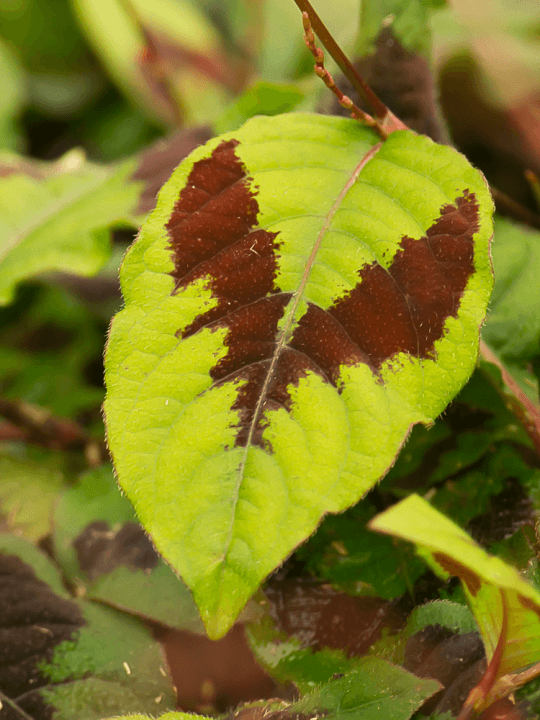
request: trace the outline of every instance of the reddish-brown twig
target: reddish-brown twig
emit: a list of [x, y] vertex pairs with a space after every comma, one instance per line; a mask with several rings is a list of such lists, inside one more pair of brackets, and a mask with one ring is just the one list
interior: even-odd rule
[[341, 105], [348, 110], [353, 118], [363, 122], [373, 127], [377, 127], [377, 121], [372, 118], [369, 114], [361, 110], [348, 96], [344, 95], [336, 85], [332, 76], [328, 70], [324, 67], [324, 52], [315, 45], [315, 38], [308, 13], [303, 11], [302, 16], [304, 31], [304, 37], [306, 45], [315, 59], [315, 72], [317, 75], [333, 93]]
[[368, 115], [355, 106], [350, 99], [342, 95], [346, 102], [350, 101], [350, 106], [344, 105], [349, 109], [362, 114], [362, 117], [353, 116], [373, 126], [383, 139], [396, 130], [408, 129], [406, 125], [394, 115], [360, 76], [334, 39], [308, 0], [294, 0], [302, 13], [304, 27], [306, 38], [306, 43], [315, 57], [318, 69], [317, 73], [342, 103], [339, 96], [336, 92], [334, 81], [321, 64], [321, 57], [322, 51], [316, 49], [317, 55], [308, 42], [308, 30], [316, 33], [325, 48], [338, 65], [353, 87], [372, 109], [375, 119], [372, 123], [367, 121]]
[[0, 398], [0, 416], [7, 420], [8, 424], [0, 424], [1, 436], [5, 439], [20, 440], [45, 447], [54, 450], [82, 450], [90, 467], [104, 463], [108, 456], [107, 448], [103, 441], [92, 437], [79, 425], [73, 420], [54, 416], [49, 410], [22, 401], [4, 398]]

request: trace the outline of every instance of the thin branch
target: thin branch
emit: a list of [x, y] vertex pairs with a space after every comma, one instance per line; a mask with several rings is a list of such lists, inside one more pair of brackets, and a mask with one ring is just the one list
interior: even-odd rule
[[374, 115], [377, 120], [380, 134], [385, 137], [393, 131], [408, 129], [406, 125], [394, 115], [362, 78], [341, 49], [308, 0], [294, 0], [301, 11], [303, 16], [307, 14], [311, 26], [328, 52], [338, 65], [359, 95], [364, 98], [373, 111]]
[[323, 81], [328, 89], [332, 91], [337, 98], [339, 103], [348, 110], [353, 118], [363, 122], [373, 127], [378, 127], [378, 123], [368, 114], [363, 111], [347, 96], [343, 94], [336, 84], [332, 76], [324, 65], [324, 54], [322, 50], [316, 46], [315, 39], [309, 16], [307, 12], [303, 12], [302, 15], [304, 30], [304, 36], [306, 45], [315, 59], [315, 72]]
[[[92, 437], [79, 425], [75, 421], [65, 418], [55, 417], [49, 410], [18, 400], [0, 398], [0, 416], [4, 417], [13, 426], [0, 426], [0, 437], [15, 439], [21, 439], [27, 442], [55, 450], [64, 450], [83, 449], [88, 465], [92, 467], [99, 465], [109, 456], [104, 442]], [[17, 438], [17, 429], [19, 429], [19, 437]]]
[[35, 720], [23, 710], [13, 701], [8, 697], [0, 690], [0, 711], [3, 704], [5, 704], [10, 707], [13, 711], [17, 713], [21, 720]]

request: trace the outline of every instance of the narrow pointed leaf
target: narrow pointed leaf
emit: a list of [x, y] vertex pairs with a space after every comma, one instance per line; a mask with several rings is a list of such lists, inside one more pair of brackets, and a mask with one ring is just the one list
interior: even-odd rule
[[126, 307], [113, 321], [106, 359], [107, 398], [105, 406], [110, 444], [121, 484], [160, 551], [192, 589], [209, 634], [222, 636], [264, 577], [316, 528], [325, 512], [339, 512], [357, 501], [388, 469], [415, 422], [431, 423], [470, 376], [477, 356], [479, 330], [492, 285], [488, 247], [491, 230], [491, 202], [483, 178], [455, 151], [409, 132], [396, 132], [382, 145], [371, 131], [348, 119], [307, 115], [252, 119], [239, 130], [212, 140], [184, 160], [161, 192], [158, 204], [124, 262], [121, 278]]
[[472, 540], [467, 533], [416, 495], [412, 495], [370, 521], [370, 529], [391, 534], [415, 543], [424, 556], [441, 573], [455, 575], [461, 579], [484, 641], [488, 660], [492, 659], [499, 641], [505, 612], [509, 620], [497, 677], [512, 673], [540, 660], [540, 593], [523, 579], [517, 570], [497, 557], [490, 555]]

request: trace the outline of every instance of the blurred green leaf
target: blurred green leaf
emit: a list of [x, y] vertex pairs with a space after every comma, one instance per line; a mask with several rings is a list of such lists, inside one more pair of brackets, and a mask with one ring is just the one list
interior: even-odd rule
[[540, 457], [540, 405], [538, 391], [538, 381], [528, 367], [513, 366], [513, 373], [492, 350], [486, 343], [482, 343], [480, 351], [480, 366], [504, 400], [508, 407], [514, 414], [530, 437], [531, 442]]
[[13, 532], [30, 540], [36, 542], [49, 533], [52, 528], [52, 517], [54, 504], [64, 483], [64, 476], [54, 458], [41, 457], [39, 461], [8, 454], [5, 450], [0, 456], [0, 525], [3, 531]]
[[392, 599], [411, 591], [414, 583], [425, 571], [423, 564], [406, 545], [384, 536], [375, 534], [366, 529], [365, 522], [376, 512], [363, 502], [340, 515], [334, 516], [327, 516], [313, 537], [297, 551], [296, 558], [305, 560], [307, 570], [338, 587], [355, 594], [373, 594], [385, 599]]
[[431, 8], [435, 3], [430, 0], [363, 0], [361, 4], [361, 14], [359, 26], [359, 36], [354, 51], [360, 56], [371, 54], [375, 49], [375, 42], [381, 31], [389, 27], [394, 38], [406, 49], [425, 56], [429, 56], [431, 48], [431, 34], [429, 22]]
[[[40, 287], [21, 295], [19, 301], [0, 312], [0, 341], [4, 347], [0, 359], [0, 380], [3, 394], [8, 398], [19, 399], [41, 406], [60, 416], [74, 418], [79, 412], [98, 409], [104, 394], [99, 373], [97, 380], [87, 376], [87, 369], [94, 363], [101, 365], [101, 356], [105, 329], [101, 320], [68, 293], [59, 289]], [[25, 307], [24, 302], [29, 294], [32, 300], [30, 307]]]
[[482, 329], [482, 337], [502, 359], [522, 363], [534, 357], [540, 350], [540, 284], [538, 280], [540, 273], [540, 232], [500, 217], [496, 218], [494, 241], [492, 245], [492, 256], [495, 278], [495, 284], [489, 311], [486, 321]]
[[214, 130], [217, 135], [239, 128], [247, 120], [256, 115], [276, 115], [294, 110], [304, 98], [304, 93], [297, 86], [290, 84], [280, 84], [261, 81], [246, 89], [242, 95], [231, 104], [214, 125]]
[[24, 139], [17, 122], [20, 113], [27, 101], [27, 89], [23, 70], [15, 54], [0, 37], [0, 96], [3, 100], [0, 104], [0, 150], [20, 150], [24, 144]]
[[93, 275], [104, 265], [110, 254], [109, 232], [112, 227], [132, 224], [131, 214], [137, 203], [140, 188], [137, 183], [128, 181], [136, 161], [128, 161], [116, 167], [98, 166], [87, 162], [80, 151], [73, 150], [56, 162], [50, 164], [30, 162], [16, 156], [3, 156], [0, 160], [0, 205], [2, 212], [0, 223], [0, 304], [9, 303], [19, 282], [50, 270], [62, 270], [82, 275]]
[[83, 29], [115, 83], [154, 121], [166, 125], [177, 123], [181, 114], [183, 122], [201, 123], [220, 112], [234, 82], [234, 73], [223, 50], [219, 35], [196, 3], [184, 0], [71, 0]]

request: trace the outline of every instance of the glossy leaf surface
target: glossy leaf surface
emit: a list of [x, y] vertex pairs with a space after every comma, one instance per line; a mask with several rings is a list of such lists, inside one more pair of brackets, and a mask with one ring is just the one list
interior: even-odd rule
[[161, 192], [158, 204], [124, 262], [120, 278], [127, 307], [113, 320], [106, 361], [108, 435], [119, 480], [161, 553], [191, 586], [209, 634], [216, 638], [225, 632], [263, 578], [315, 529], [325, 512], [339, 512], [358, 500], [389, 468], [414, 423], [433, 421], [469, 377], [476, 360], [479, 330], [492, 285], [488, 246], [491, 233], [491, 202], [483, 178], [456, 152], [410, 132], [394, 133], [381, 145], [372, 132], [347, 119], [307, 115], [254, 118], [238, 131], [212, 140], [185, 159]]

